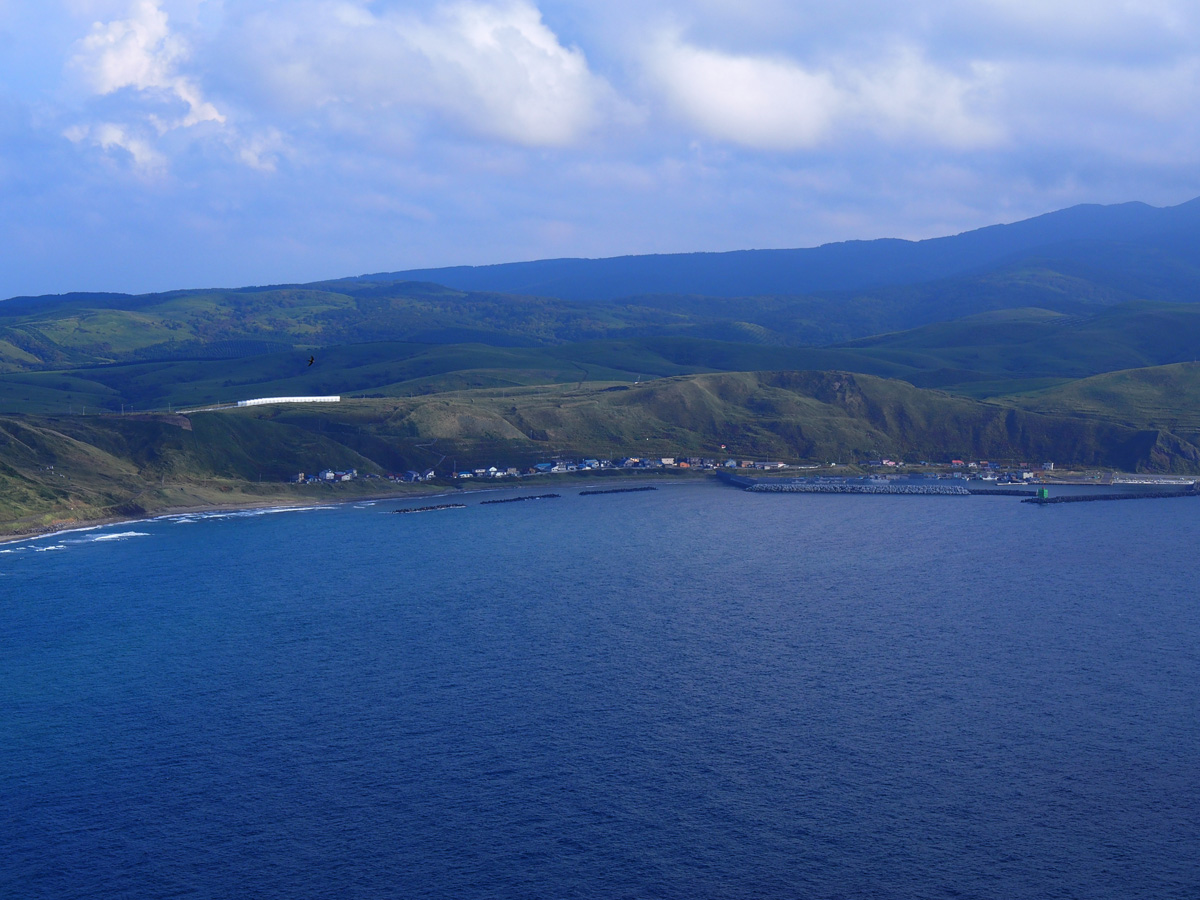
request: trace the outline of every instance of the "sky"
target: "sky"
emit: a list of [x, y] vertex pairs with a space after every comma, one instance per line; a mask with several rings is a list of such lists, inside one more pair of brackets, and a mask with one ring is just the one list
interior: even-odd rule
[[1190, 0], [658, 0], [0, 0], [0, 297], [79, 290], [128, 292], [307, 281], [410, 268], [562, 257], [812, 246], [847, 239], [931, 237], [1024, 218], [1079, 203], [1143, 202], [1166, 207], [1200, 196], [1200, 4]]

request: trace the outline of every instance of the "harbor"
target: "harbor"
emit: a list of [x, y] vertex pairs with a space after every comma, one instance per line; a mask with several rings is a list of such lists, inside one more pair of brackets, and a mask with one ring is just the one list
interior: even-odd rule
[[719, 471], [718, 476], [723, 482], [753, 493], [850, 494], [944, 496], [998, 496], [1019, 498], [1022, 502], [1038, 505], [1123, 500], [1168, 499], [1200, 496], [1200, 490], [1192, 483], [1181, 483], [1175, 488], [1163, 490], [1132, 490], [1102, 493], [1092, 492], [1110, 485], [1067, 485], [1073, 492], [1050, 496], [1050, 489], [1044, 485], [1034, 490], [1017, 487], [968, 487], [962, 484], [944, 484], [942, 479], [908, 479], [867, 477], [862, 479], [836, 478], [797, 479], [755, 478]]

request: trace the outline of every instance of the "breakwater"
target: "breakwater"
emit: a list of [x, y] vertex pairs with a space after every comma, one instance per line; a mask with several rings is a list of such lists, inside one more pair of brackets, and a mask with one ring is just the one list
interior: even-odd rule
[[599, 490], [587, 490], [579, 492], [579, 496], [588, 496], [606, 494], [611, 494], [635, 492], [654, 491], [658, 489], [653, 486], [641, 486], [639, 487], [619, 488]]
[[988, 496], [1004, 496], [1033, 497], [1037, 496], [1037, 490], [985, 488], [967, 488], [968, 492], [973, 495]]
[[777, 484], [755, 483], [745, 489], [751, 492], [811, 493], [834, 494], [928, 495], [941, 496], [970, 496], [971, 492], [960, 486], [930, 485], [901, 485], [895, 484], [881, 485], [859, 484], [811, 484], [783, 483]]
[[447, 504], [442, 504], [411, 508], [403, 508], [392, 511], [397, 514], [402, 514], [417, 513], [450, 509], [459, 509], [466, 508], [466, 505], [461, 503], [451, 503]]
[[507, 503], [520, 502], [533, 500], [554, 499], [558, 499], [561, 495], [554, 493], [545, 494], [513, 497], [509, 498], [488, 500], [482, 501], [480, 505], [485, 505]]
[[1189, 490], [1154, 491], [1083, 495], [1063, 495], [1052, 497], [1035, 497], [1022, 500], [1021, 502], [1041, 505], [1086, 502], [1125, 500], [1166, 499], [1200, 496], [1200, 492], [1193, 489]]

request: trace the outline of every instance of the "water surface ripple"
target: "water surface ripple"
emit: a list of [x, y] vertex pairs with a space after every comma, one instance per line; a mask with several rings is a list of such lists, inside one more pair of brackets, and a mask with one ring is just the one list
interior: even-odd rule
[[774, 496], [695, 484], [652, 492], [493, 505], [396, 517], [392, 501], [279, 515], [196, 517], [138, 523], [10, 545], [0, 567], [0, 895], [16, 898], [1033, 898], [1190, 898], [1200, 897], [1200, 621], [1196, 590], [1200, 507], [1168, 500], [1033, 508], [1008, 498]]

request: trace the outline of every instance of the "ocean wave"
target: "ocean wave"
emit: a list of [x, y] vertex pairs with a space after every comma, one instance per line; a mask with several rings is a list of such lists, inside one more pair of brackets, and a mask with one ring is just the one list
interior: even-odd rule
[[177, 524], [186, 524], [198, 521], [253, 517], [280, 513], [301, 512], [334, 509], [334, 506], [323, 505], [304, 507], [277, 507], [190, 513], [159, 517], [163, 520], [171, 521]]
[[59, 544], [42, 547], [34, 547], [35, 551], [42, 552], [60, 550], [66, 550], [67, 546], [64, 544]]
[[309, 507], [286, 507], [255, 509], [241, 510], [227, 514], [228, 517], [252, 517], [283, 513], [302, 512], [334, 509], [337, 507], [331, 506], [313, 506]]
[[150, 536], [149, 533], [132, 531], [111, 534], [99, 535], [92, 538], [92, 542], [104, 541], [123, 540], [131, 537], [146, 536]]
[[[99, 524], [90, 526], [84, 526], [54, 531], [50, 534], [40, 534], [32, 535], [15, 540], [11, 544], [31, 546], [33, 542], [47, 540], [58, 540], [65, 536], [98, 530], [110, 526], [109, 524]], [[16, 549], [25, 549], [25, 546], [16, 546]], [[44, 549], [35, 547], [34, 549]]]
[[177, 525], [192, 524], [203, 521], [252, 517], [277, 513], [296, 512], [331, 509], [336, 507], [323, 505], [307, 507], [278, 507], [235, 510], [220, 510], [172, 514], [156, 517], [155, 521], [165, 521]]

